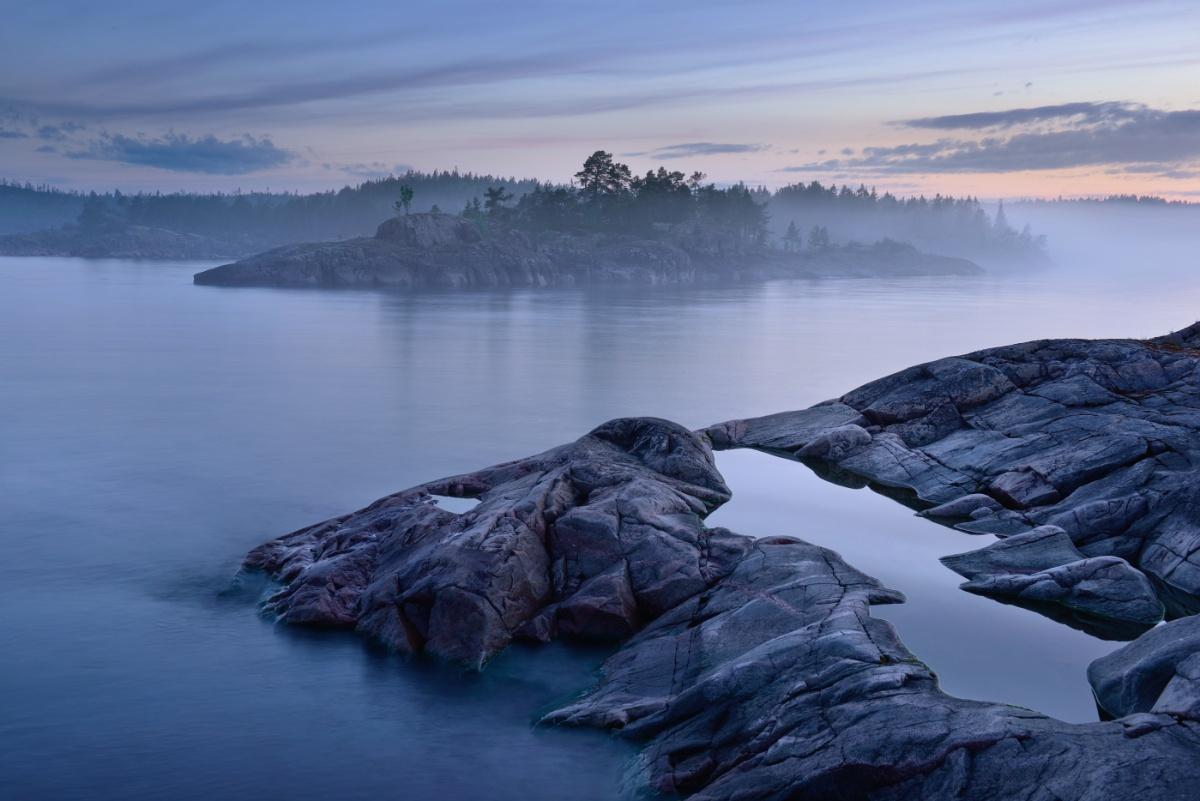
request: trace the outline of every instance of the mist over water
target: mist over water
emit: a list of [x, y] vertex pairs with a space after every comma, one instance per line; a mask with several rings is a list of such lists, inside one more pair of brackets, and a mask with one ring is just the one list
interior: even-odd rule
[[1050, 272], [1057, 277], [1102, 277], [1110, 281], [1135, 280], [1152, 276], [1161, 282], [1176, 278], [1186, 281], [1189, 275], [1200, 269], [1200, 206], [1156, 205], [1116, 202], [1094, 203], [1052, 203], [1022, 202], [1005, 205], [1006, 212], [1013, 225], [1018, 228], [1027, 223], [1039, 234], [1045, 234], [1050, 244], [1049, 254], [1055, 263]]
[[[577, 437], [613, 416], [656, 415], [693, 427], [807, 406], [923, 360], [1034, 338], [1152, 336], [1188, 325], [1200, 315], [1200, 273], [1187, 267], [1194, 251], [1169, 249], [1166, 237], [1142, 246], [1158, 260], [1116, 270], [1129, 252], [1080, 233], [1051, 270], [1022, 276], [888, 281], [779, 282], [722, 287], [401, 295], [193, 287], [191, 274], [210, 265], [52, 259], [0, 259], [0, 559], [6, 579], [0, 583], [0, 785], [11, 798], [413, 798], [610, 799], [628, 794], [629, 746], [599, 733], [534, 729], [538, 715], [588, 685], [605, 649], [515, 648], [477, 674], [381, 653], [353, 637], [277, 626], [256, 612], [263, 586], [229, 586], [244, 552], [267, 539], [358, 507], [406, 486], [534, 453]], [[910, 596], [908, 605], [875, 608], [955, 694], [1019, 704], [1071, 720], [1095, 719], [1082, 669], [1112, 647], [1020, 609], [962, 593], [936, 556], [981, 547], [987, 540], [937, 527], [878, 495], [824, 484], [800, 465], [748, 452], [717, 455], [735, 498], [710, 521], [753, 535], [791, 533], [840, 551], [852, 563]]]

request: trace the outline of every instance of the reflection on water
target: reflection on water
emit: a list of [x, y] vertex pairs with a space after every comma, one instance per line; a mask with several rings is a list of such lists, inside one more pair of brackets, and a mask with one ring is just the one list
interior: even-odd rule
[[995, 541], [995, 537], [966, 534], [916, 516], [909, 509], [867, 489], [853, 490], [823, 482], [802, 464], [753, 451], [740, 450], [717, 453], [718, 467], [734, 491], [734, 499], [709, 516], [708, 523], [759, 536], [789, 534], [836, 551], [851, 564], [907, 595], [906, 604], [874, 607], [871, 614], [892, 621], [906, 645], [937, 673], [943, 690], [957, 696], [1015, 704], [1073, 722], [1097, 721], [1096, 707], [1085, 677], [1086, 666], [1093, 660], [1116, 649], [1122, 643], [1101, 641], [1026, 610], [957, 589], [964, 579], [938, 562], [940, 556], [974, 550]]
[[[0, 673], [0, 780], [20, 798], [362, 798], [401, 793], [412, 797], [615, 798], [627, 766], [628, 747], [597, 733], [544, 732], [530, 727], [538, 711], [587, 684], [602, 654], [556, 649], [514, 650], [477, 676], [375, 653], [353, 637], [302, 632], [262, 620], [245, 593], [221, 597], [244, 552], [267, 539], [362, 506], [397, 489], [545, 450], [616, 416], [656, 415], [692, 426], [807, 406], [915, 362], [1037, 336], [1149, 336], [1193, 322], [1200, 277], [1123, 284], [1050, 278], [795, 282], [721, 288], [398, 295], [193, 287], [190, 274], [206, 266], [56, 259], [0, 259], [0, 566]], [[1107, 647], [1035, 615], [962, 593], [935, 557], [970, 548], [977, 540], [917, 519], [885, 499], [820, 483], [801, 466], [751, 453], [720, 456], [736, 499], [713, 519], [752, 534], [785, 531], [828, 546], [910, 596], [909, 604], [879, 609], [953, 693], [1025, 704], [1073, 719], [1087, 718], [1080, 665]]]
[[463, 514], [472, 510], [481, 502], [475, 498], [458, 498], [442, 496], [433, 496], [436, 504], [440, 507], [456, 514]]

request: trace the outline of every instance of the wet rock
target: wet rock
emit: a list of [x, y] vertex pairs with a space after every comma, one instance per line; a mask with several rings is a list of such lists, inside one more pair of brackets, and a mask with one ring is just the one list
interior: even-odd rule
[[960, 520], [972, 519], [978, 516], [989, 516], [1003, 508], [999, 502], [987, 495], [979, 493], [973, 493], [929, 509], [920, 512], [921, 516], [935, 519]]
[[948, 567], [963, 576], [972, 580], [997, 575], [1029, 575], [1086, 559], [1062, 529], [1052, 526], [1043, 526], [1024, 534], [1002, 539], [984, 548], [966, 553], [942, 557], [940, 561]]
[[1034, 610], [1105, 639], [1131, 640], [1161, 621], [1164, 609], [1150, 581], [1122, 558], [1109, 556], [1087, 558], [1077, 549], [1064, 531], [1056, 526], [1042, 526], [1028, 533], [1004, 539], [980, 550], [941, 558], [944, 565], [969, 579], [961, 588], [979, 594], [993, 596]]
[[804, 459], [820, 459], [837, 462], [851, 454], [854, 450], [871, 442], [871, 435], [859, 425], [849, 424], [831, 429], [812, 440], [796, 453], [797, 457]]
[[[868, 432], [871, 440], [826, 460], [821, 470], [849, 484], [851, 476], [893, 493], [907, 491], [927, 515], [972, 533], [1014, 536], [1046, 524], [1061, 527], [1086, 558], [1116, 557], [1149, 575], [1171, 617], [1200, 611], [1200, 437], [1200, 324], [1156, 340], [1047, 340], [991, 349], [909, 368], [810, 409], [720, 424], [705, 430], [715, 448], [750, 447], [797, 457], [809, 446], [820, 449], [836, 429], [853, 424]], [[1119, 570], [1096, 563], [1088, 570]]]
[[[245, 566], [263, 570], [286, 584], [267, 604], [285, 622], [350, 628], [404, 652], [424, 651], [470, 665], [480, 665], [518, 636], [548, 640], [555, 632], [597, 639], [620, 639], [639, 629], [642, 622], [692, 597], [729, 569], [744, 546], [741, 541], [710, 534], [700, 523], [710, 510], [730, 497], [704, 440], [675, 424], [647, 418], [610, 421], [576, 442], [524, 460], [423, 485], [387, 497], [358, 512], [299, 531], [257, 548], [246, 558]], [[460, 516], [437, 507], [430, 495], [480, 498], [477, 507]]]
[[1140, 797], [1191, 798], [1200, 770], [1195, 758], [1200, 728], [1163, 714], [1105, 724], [1072, 725], [1020, 708], [955, 698], [940, 692], [935, 674], [902, 645], [891, 625], [870, 615], [870, 604], [901, 602], [902, 597], [844, 563], [834, 552], [797, 540], [756, 540], [732, 573], [701, 594], [655, 620], [604, 664], [600, 684], [583, 698], [548, 715], [544, 723], [607, 728], [645, 745], [639, 763], [642, 781], [663, 795], [690, 794], [696, 799], [990, 799], [1056, 798], [1077, 801]]
[[1142, 713], [1164, 713], [1197, 720], [1196, 712], [1200, 704], [1200, 617], [1190, 617], [1166, 623], [1150, 631], [1135, 641], [1092, 663], [1088, 669], [1088, 677], [1099, 707], [1108, 715], [1116, 718]]
[[[904, 596], [846, 564], [837, 554], [790, 536], [752, 539], [701, 522], [730, 496], [703, 438], [663, 419], [620, 419], [601, 426], [575, 442], [529, 458], [414, 487], [361, 510], [282, 537], [251, 552], [245, 567], [264, 570], [286, 585], [267, 602], [284, 622], [353, 628], [400, 651], [422, 651], [477, 667], [517, 637], [546, 641], [560, 635], [623, 640], [591, 692], [546, 717], [545, 724], [603, 727], [642, 744], [639, 773], [647, 789], [701, 799], [917, 799], [1106, 801], [1113, 798], [1191, 799], [1200, 776], [1200, 725], [1193, 720], [1200, 677], [1196, 618], [1163, 626], [1093, 667], [1090, 675], [1100, 702], [1122, 720], [1086, 725], [1067, 724], [1018, 707], [955, 698], [940, 691], [935, 674], [907, 650], [890, 624], [871, 615], [870, 605], [902, 602]], [[1020, 542], [959, 558], [961, 567], [1034, 571], [1086, 563], [1058, 530], [1045, 529]], [[430, 496], [479, 497], [476, 508], [460, 515], [438, 508]]]

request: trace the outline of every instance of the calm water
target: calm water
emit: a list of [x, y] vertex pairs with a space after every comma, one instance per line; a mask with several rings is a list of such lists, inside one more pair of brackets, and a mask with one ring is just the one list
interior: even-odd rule
[[[254, 591], [221, 596], [245, 551], [267, 539], [429, 479], [536, 452], [571, 439], [613, 416], [656, 414], [693, 426], [806, 406], [913, 363], [991, 345], [1047, 336], [1146, 336], [1180, 327], [1200, 316], [1200, 279], [1066, 280], [1046, 278], [806, 282], [664, 291], [393, 295], [193, 287], [190, 275], [208, 265], [0, 258], [0, 786], [3, 798], [377, 798], [610, 799], [622, 797], [630, 748], [599, 733], [536, 730], [537, 714], [584, 687], [603, 654], [555, 647], [512, 650], [477, 675], [379, 653], [350, 636], [315, 634], [274, 625], [256, 614]], [[712, 521], [752, 534], [793, 533], [828, 546], [911, 597], [909, 605], [877, 609], [940, 675], [948, 692], [1030, 706], [1070, 720], [1095, 719], [1082, 669], [1110, 647], [1024, 611], [965, 594], [935, 557], [980, 546], [984, 541], [935, 526], [877, 495], [825, 485], [799, 465], [752, 453], [725, 453], [718, 460], [736, 496]]]

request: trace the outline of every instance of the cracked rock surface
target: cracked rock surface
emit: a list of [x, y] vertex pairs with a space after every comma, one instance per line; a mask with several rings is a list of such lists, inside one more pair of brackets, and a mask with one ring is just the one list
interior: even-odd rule
[[950, 697], [939, 690], [936, 676], [902, 645], [890, 623], [870, 616], [869, 604], [899, 602], [903, 597], [844, 563], [834, 552], [800, 541], [757, 539], [733, 571], [707, 591], [655, 620], [604, 664], [600, 686], [579, 701], [551, 714], [546, 722], [607, 727], [647, 744], [640, 762], [643, 780], [661, 793], [694, 793], [692, 799], [956, 799], [1094, 801], [1122, 798], [1193, 799], [1200, 774], [1200, 728], [1191, 717], [1156, 714], [1098, 724], [1068, 724], [1022, 708]]
[[[287, 622], [349, 628], [403, 652], [425, 652], [478, 667], [517, 637], [547, 641], [558, 633], [598, 639], [620, 639], [697, 593], [730, 568], [745, 545], [743, 539], [706, 531], [701, 518], [730, 496], [704, 439], [668, 421], [643, 418], [610, 421], [573, 443], [533, 457], [415, 487], [384, 498], [362, 510], [293, 533], [253, 550], [244, 565], [267, 572], [287, 585], [268, 601], [268, 607]], [[482, 502], [462, 516], [437, 507], [435, 495], [477, 498]]]
[[[724, 423], [705, 430], [716, 448], [751, 447], [803, 459], [832, 481], [876, 485], [924, 509], [925, 515], [969, 532], [1013, 536], [1048, 524], [1063, 529], [1084, 558], [1117, 557], [1150, 576], [1170, 618], [1200, 612], [1200, 350], [1199, 324], [1155, 340], [1044, 340], [986, 350], [916, 366], [865, 385], [835, 400], [804, 410]], [[1083, 581], [1090, 571], [1076, 571]]]
[[[549, 715], [544, 723], [608, 728], [643, 745], [638, 767], [643, 785], [664, 794], [686, 793], [697, 799], [957, 799], [1095, 801], [1117, 798], [1193, 799], [1200, 774], [1200, 727], [1193, 712], [1200, 697], [1199, 641], [1153, 629], [1126, 657], [1146, 678], [1128, 689], [1111, 679], [1131, 672], [1116, 660], [1093, 670], [1098, 698], [1118, 721], [1071, 725], [1022, 708], [955, 698], [940, 691], [935, 674], [904, 647], [890, 623], [871, 617], [870, 605], [903, 602], [903, 596], [848, 565], [834, 552], [788, 537], [754, 539], [702, 524], [708, 513], [730, 497], [705, 438], [666, 420], [615, 419], [572, 443], [535, 456], [395, 493], [362, 510], [282, 537], [250, 552], [245, 567], [264, 570], [285, 585], [267, 604], [285, 622], [352, 628], [401, 651], [427, 653], [477, 667], [516, 638], [547, 640], [559, 635], [623, 641], [591, 692]], [[825, 453], [852, 453], [874, 446], [838, 421]], [[433, 496], [474, 497], [481, 503], [461, 516], [437, 507]], [[1040, 563], [1076, 555], [1061, 544], [1040, 550]], [[975, 499], [970, 511], [991, 507]]]

